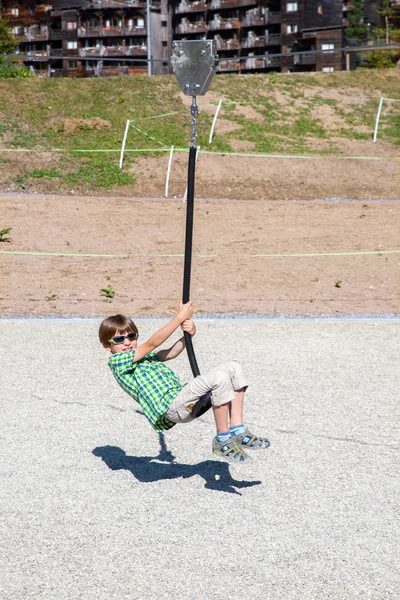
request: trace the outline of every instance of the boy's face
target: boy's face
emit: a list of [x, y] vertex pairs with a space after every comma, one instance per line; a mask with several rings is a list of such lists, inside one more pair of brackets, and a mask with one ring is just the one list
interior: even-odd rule
[[121, 331], [117, 330], [109, 341], [104, 347], [109, 350], [112, 354], [117, 353], [126, 352], [137, 348], [137, 339], [138, 335], [134, 332]]

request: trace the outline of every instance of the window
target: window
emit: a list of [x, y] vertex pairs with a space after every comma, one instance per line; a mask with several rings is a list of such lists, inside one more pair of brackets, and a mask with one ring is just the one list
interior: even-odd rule
[[298, 10], [298, 3], [296, 2], [290, 2], [288, 3], [287, 4], [287, 12], [294, 12]]
[[298, 25], [296, 24], [288, 24], [287, 27], [287, 34], [294, 33], [298, 32]]
[[329, 66], [327, 67], [323, 67], [323, 72], [334, 72], [334, 68], [333, 66]]
[[18, 26], [14, 26], [16, 27], [12, 27], [12, 31], [13, 35], [19, 35], [20, 33], [20, 29], [22, 29]]
[[76, 69], [77, 67], [77, 61], [68, 61], [68, 68], [71, 69]]
[[323, 14], [323, 5], [322, 3], [318, 3], [318, 14]]
[[167, 21], [163, 21], [165, 20], [161, 21], [162, 28], [163, 27], [167, 27]]
[[67, 49], [77, 49], [77, 41], [68, 41], [67, 44]]
[[139, 28], [143, 28], [144, 26], [144, 19], [142, 18], [138, 18], [136, 23], [136, 27]]
[[332, 43], [324, 43], [326, 44], [322, 44], [321, 48], [324, 52], [325, 51], [333, 52], [334, 48], [334, 44]]
[[19, 8], [11, 8], [11, 15], [14, 16], [19, 16]]
[[67, 30], [75, 30], [77, 27], [77, 23], [75, 22], [67, 22]]

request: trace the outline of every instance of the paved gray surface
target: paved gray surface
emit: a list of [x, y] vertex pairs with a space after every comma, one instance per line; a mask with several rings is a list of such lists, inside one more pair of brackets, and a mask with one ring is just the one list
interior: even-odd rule
[[[0, 320], [1, 354], [1, 396], [0, 507], [1, 513], [0, 598], [6, 600], [40, 599], [44, 600], [261, 599], [398, 599], [400, 595], [398, 440], [399, 355], [400, 320], [227, 320], [199, 320], [195, 346], [202, 371], [232, 357], [242, 361], [251, 383], [246, 398], [246, 421], [255, 432], [270, 435], [272, 448], [256, 455], [248, 467], [229, 466], [215, 459], [209, 450], [214, 431], [211, 413], [194, 423], [175, 427], [162, 438], [152, 431], [127, 395], [117, 387], [106, 365], [107, 355], [96, 342], [98, 320]], [[163, 324], [163, 320], [139, 320], [142, 337]], [[190, 374], [185, 356], [175, 361], [176, 371], [184, 378]]]

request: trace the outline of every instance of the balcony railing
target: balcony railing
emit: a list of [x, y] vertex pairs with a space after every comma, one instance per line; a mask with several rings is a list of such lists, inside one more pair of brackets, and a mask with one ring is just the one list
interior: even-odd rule
[[277, 24], [281, 23], [281, 12], [279, 11], [271, 11], [267, 9], [266, 8], [264, 17], [265, 23], [266, 24]]
[[204, 1], [194, 2], [187, 2], [184, 0], [178, 5], [175, 14], [192, 13], [205, 12], [207, 9], [207, 5]]
[[218, 72], [223, 72], [236, 71], [240, 70], [240, 62], [239, 58], [231, 61], [225, 61], [221, 60], [218, 62], [217, 69]]
[[129, 69], [127, 66], [111, 67], [106, 67], [102, 65], [100, 65], [93, 67], [85, 67], [85, 74], [88, 76], [95, 76], [100, 77], [114, 76], [129, 75]]
[[263, 37], [256, 37], [254, 38], [249, 38], [243, 41], [242, 40], [241, 47], [244, 48], [249, 48], [264, 47], [265, 45], [265, 38]]
[[249, 6], [257, 6], [257, 0], [211, 0], [211, 3], [209, 7], [211, 10], [226, 9], [236, 8], [240, 7]]
[[270, 68], [279, 67], [281, 66], [281, 57], [277, 56], [272, 56], [274, 57], [265, 57], [265, 64], [266, 68]]
[[246, 15], [246, 16], [242, 21], [241, 23], [242, 27], [253, 27], [262, 26], [266, 25], [264, 16], [249, 14], [251, 15]]
[[110, 47], [100, 46], [98, 47], [79, 48], [78, 52], [80, 57], [116, 57], [139, 56], [147, 56], [147, 47], [143, 46], [112, 46]]
[[239, 6], [239, 0], [212, 0], [210, 5], [210, 9], [213, 10], [223, 9], [236, 8]]
[[240, 29], [240, 21], [236, 19], [221, 19], [217, 17], [213, 17], [215, 18], [209, 23], [209, 29], [212, 30], [223, 30], [236, 29]]
[[63, 77], [63, 73], [64, 73], [63, 69], [51, 69], [48, 77], [55, 78]]
[[269, 34], [266, 32], [265, 36], [261, 36], [257, 37], [253, 35], [251, 36], [249, 35], [247, 39], [243, 41], [241, 47], [244, 48], [252, 48], [269, 46], [276, 45], [280, 45], [281, 39], [280, 34]]
[[145, 27], [123, 27], [100, 27], [92, 28], [82, 27], [78, 28], [78, 38], [103, 37], [111, 37], [134, 36], [146, 36], [147, 32]]
[[316, 38], [316, 32], [314, 31], [303, 31], [302, 34], [302, 38], [305, 39], [307, 38], [308, 39]]
[[15, 34], [15, 37], [18, 42], [18, 43], [38, 41], [45, 41], [49, 40], [49, 33], [48, 31], [44, 32], [43, 31], [41, 32], [27, 32], [19, 34]]
[[63, 33], [61, 29], [57, 30], [50, 29], [49, 34], [49, 39], [52, 41], [59, 41], [63, 39]]
[[199, 21], [192, 23], [188, 21], [184, 20], [177, 27], [177, 32], [181, 34], [200, 33], [207, 32], [208, 28], [205, 21]]
[[309, 65], [316, 64], [316, 55], [314, 54], [294, 54], [293, 57], [293, 64], [296, 65]]
[[[146, 0], [143, 1], [139, 0], [129, 0], [129, 4], [125, 2], [121, 2], [120, 0], [93, 0], [91, 8], [101, 9], [106, 8], [113, 8], [117, 9], [135, 7], [146, 7]], [[155, 3], [154, 2], [150, 4], [152, 7]]]
[[240, 48], [240, 43], [236, 38], [232, 38], [227, 40], [224, 40], [224, 39], [219, 37], [213, 38], [216, 40], [217, 50], [235, 50]]
[[78, 50], [77, 48], [73, 49], [62, 49], [56, 48], [58, 49], [52, 49], [51, 48], [50, 53], [52, 57], [76, 57], [78, 54]]
[[246, 60], [242, 62], [242, 68], [248, 70], [253, 70], [264, 69], [265, 67], [265, 62], [264, 58], [251, 57], [246, 59]]
[[[31, 61], [44, 62], [48, 60], [49, 55], [47, 51], [48, 50], [39, 50], [37, 51], [29, 51], [25, 53], [26, 58], [27, 57], [29, 57], [28, 60]], [[26, 60], [25, 58], [23, 59]]]
[[265, 44], [266, 46], [271, 45], [280, 45], [281, 41], [281, 35], [279, 34], [268, 34], [270, 35], [265, 35]]

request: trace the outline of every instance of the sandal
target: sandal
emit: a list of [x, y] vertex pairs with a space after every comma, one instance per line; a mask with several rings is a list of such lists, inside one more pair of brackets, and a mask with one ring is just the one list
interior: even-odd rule
[[235, 436], [233, 439], [239, 447], [244, 447], [255, 450], [258, 449], [265, 449], [269, 447], [270, 443], [268, 439], [256, 436], [253, 434], [246, 428], [244, 432]]
[[234, 463], [241, 463], [246, 462], [250, 460], [250, 456], [237, 444], [234, 438], [231, 438], [223, 442], [219, 442], [215, 437], [212, 446], [212, 450], [214, 454], [228, 461]]

